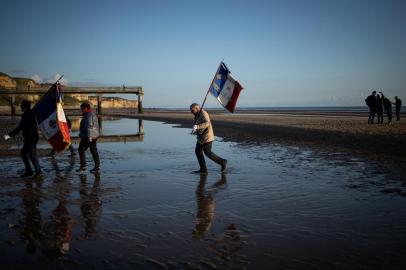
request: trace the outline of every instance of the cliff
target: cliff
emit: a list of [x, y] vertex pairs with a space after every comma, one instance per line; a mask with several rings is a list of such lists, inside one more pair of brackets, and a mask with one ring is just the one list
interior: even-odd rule
[[8, 89], [16, 89], [17, 85], [17, 81], [8, 75], [0, 72], [0, 87]]
[[[14, 78], [4, 73], [0, 73], [0, 88], [7, 89], [16, 89], [16, 103], [18, 104], [21, 100], [26, 99], [34, 103], [40, 99], [40, 95], [33, 94], [29, 95], [24, 95], [22, 94], [18, 95], [18, 91], [23, 89], [26, 90], [32, 90], [39, 89], [48, 88], [53, 84], [45, 83], [38, 83], [30, 78], [14, 77]], [[102, 97], [102, 106], [106, 108], [135, 108], [139, 105], [137, 100], [129, 100], [121, 98], [115, 97]], [[85, 101], [89, 101], [92, 105], [97, 106], [97, 96], [89, 96], [86, 94], [67, 94], [63, 96], [63, 104], [70, 106], [78, 106]], [[6, 96], [0, 95], [0, 105], [10, 105], [10, 97]]]
[[[137, 108], [138, 106], [138, 101], [136, 100], [129, 100], [117, 97], [102, 97], [102, 107], [105, 108]], [[95, 96], [89, 96], [88, 100], [93, 106], [97, 106], [97, 97]]]

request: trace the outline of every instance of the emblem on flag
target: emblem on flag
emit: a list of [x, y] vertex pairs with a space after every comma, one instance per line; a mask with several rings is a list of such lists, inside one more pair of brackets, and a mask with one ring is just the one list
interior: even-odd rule
[[209, 90], [213, 96], [217, 98], [221, 105], [229, 111], [234, 112], [238, 98], [240, 93], [243, 88], [241, 84], [231, 76], [231, 73], [225, 64], [221, 62]]

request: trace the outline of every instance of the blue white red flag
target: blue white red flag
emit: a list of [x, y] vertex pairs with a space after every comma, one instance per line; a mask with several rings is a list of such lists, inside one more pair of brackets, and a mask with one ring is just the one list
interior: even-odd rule
[[210, 87], [210, 91], [217, 99], [224, 108], [231, 112], [234, 112], [238, 98], [240, 93], [243, 88], [241, 84], [231, 76], [231, 73], [223, 62], [221, 62], [213, 81]]
[[47, 92], [34, 107], [33, 110], [37, 118], [37, 121], [42, 134], [47, 140], [51, 145], [55, 151], [59, 152], [65, 150], [71, 143], [70, 135], [69, 130], [64, 112], [62, 107], [61, 100], [61, 86], [58, 81]]

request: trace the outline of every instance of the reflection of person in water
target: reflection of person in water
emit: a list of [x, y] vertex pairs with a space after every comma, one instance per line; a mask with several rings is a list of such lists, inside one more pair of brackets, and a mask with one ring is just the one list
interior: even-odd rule
[[21, 236], [25, 241], [28, 253], [34, 253], [39, 245], [42, 238], [41, 228], [42, 221], [40, 209], [40, 190], [42, 182], [41, 178], [34, 181], [30, 180], [25, 180], [25, 187], [22, 192], [22, 206], [24, 219], [21, 222]]
[[96, 233], [96, 225], [100, 217], [101, 211], [101, 207], [102, 203], [99, 197], [100, 183], [100, 174], [95, 174], [95, 179], [91, 190], [89, 194], [87, 182], [87, 175], [83, 174], [85, 175], [80, 175], [81, 184], [80, 187], [80, 193], [81, 203], [80, 207], [82, 216], [85, 223], [85, 237], [87, 238]]
[[217, 190], [226, 184], [226, 175], [224, 174], [221, 175], [221, 179], [210, 188], [210, 190], [205, 190], [205, 187], [207, 179], [207, 174], [201, 174], [199, 184], [196, 191], [197, 211], [195, 228], [193, 231], [193, 237], [197, 239], [204, 238], [205, 233], [210, 229], [212, 222], [214, 218], [215, 209], [215, 205], [213, 197]]
[[[73, 170], [75, 164], [75, 160], [73, 159], [69, 159], [69, 166], [65, 168], [65, 170], [64, 171], [60, 170], [59, 166], [58, 161], [53, 155], [50, 159], [51, 164], [55, 172], [57, 177], [56, 180], [60, 179], [58, 178], [63, 178], [63, 179], [67, 178], [67, 174], [68, 176]], [[61, 173], [64, 172], [63, 174]]]
[[[50, 220], [45, 223], [43, 227], [43, 231], [44, 235], [42, 243], [42, 249], [45, 254], [57, 256], [67, 253], [69, 250], [73, 224], [73, 220], [66, 205], [67, 203], [66, 199], [70, 192], [69, 180], [58, 167], [57, 159], [51, 158], [51, 162], [56, 172], [56, 176], [55, 180], [57, 193], [58, 204], [52, 212], [50, 216]], [[74, 168], [70, 166], [71, 170]]]
[[52, 212], [50, 217], [50, 221], [44, 224], [43, 230], [44, 234], [42, 246], [42, 249], [45, 254], [52, 255], [59, 255], [67, 253], [69, 251], [73, 224], [73, 221], [68, 210], [66, 206], [66, 201], [63, 197], [59, 202], [57, 206]]

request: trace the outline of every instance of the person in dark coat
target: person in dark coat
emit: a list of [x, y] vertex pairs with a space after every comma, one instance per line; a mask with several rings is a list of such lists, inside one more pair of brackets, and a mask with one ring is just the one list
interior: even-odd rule
[[376, 100], [376, 112], [378, 119], [378, 124], [383, 124], [383, 99], [382, 92], [379, 92], [381, 93], [377, 95]]
[[25, 166], [25, 172], [21, 175], [24, 177], [32, 176], [34, 172], [33, 171], [30, 162], [30, 160], [35, 170], [35, 177], [42, 176], [42, 171], [38, 160], [36, 147], [39, 139], [38, 125], [36, 119], [35, 114], [31, 109], [31, 103], [27, 100], [23, 100], [21, 103], [21, 110], [23, 113], [20, 121], [17, 127], [12, 131], [4, 136], [4, 139], [7, 140], [15, 136], [22, 131], [24, 144], [20, 152], [22, 158]]
[[387, 116], [388, 120], [388, 123], [389, 125], [392, 121], [392, 103], [387, 97], [382, 94], [383, 100], [383, 104], [384, 110]]
[[376, 96], [376, 91], [373, 91], [365, 100], [367, 107], [368, 105], [369, 111], [368, 124], [373, 124], [376, 112], [377, 99]]
[[400, 114], [402, 103], [400, 99], [396, 96], [395, 97], [395, 102], [393, 104], [395, 105], [396, 119], [398, 121], [400, 121]]
[[100, 172], [100, 163], [99, 156], [97, 148], [97, 140], [99, 136], [99, 132], [98, 119], [96, 113], [92, 109], [90, 103], [82, 103], [80, 107], [82, 111], [82, 119], [80, 123], [80, 127], [79, 136], [81, 140], [79, 144], [78, 150], [80, 158], [80, 167], [76, 172], [82, 172], [86, 170], [86, 163], [85, 152], [89, 147], [94, 161], [95, 167], [91, 171], [92, 173], [96, 173]]

